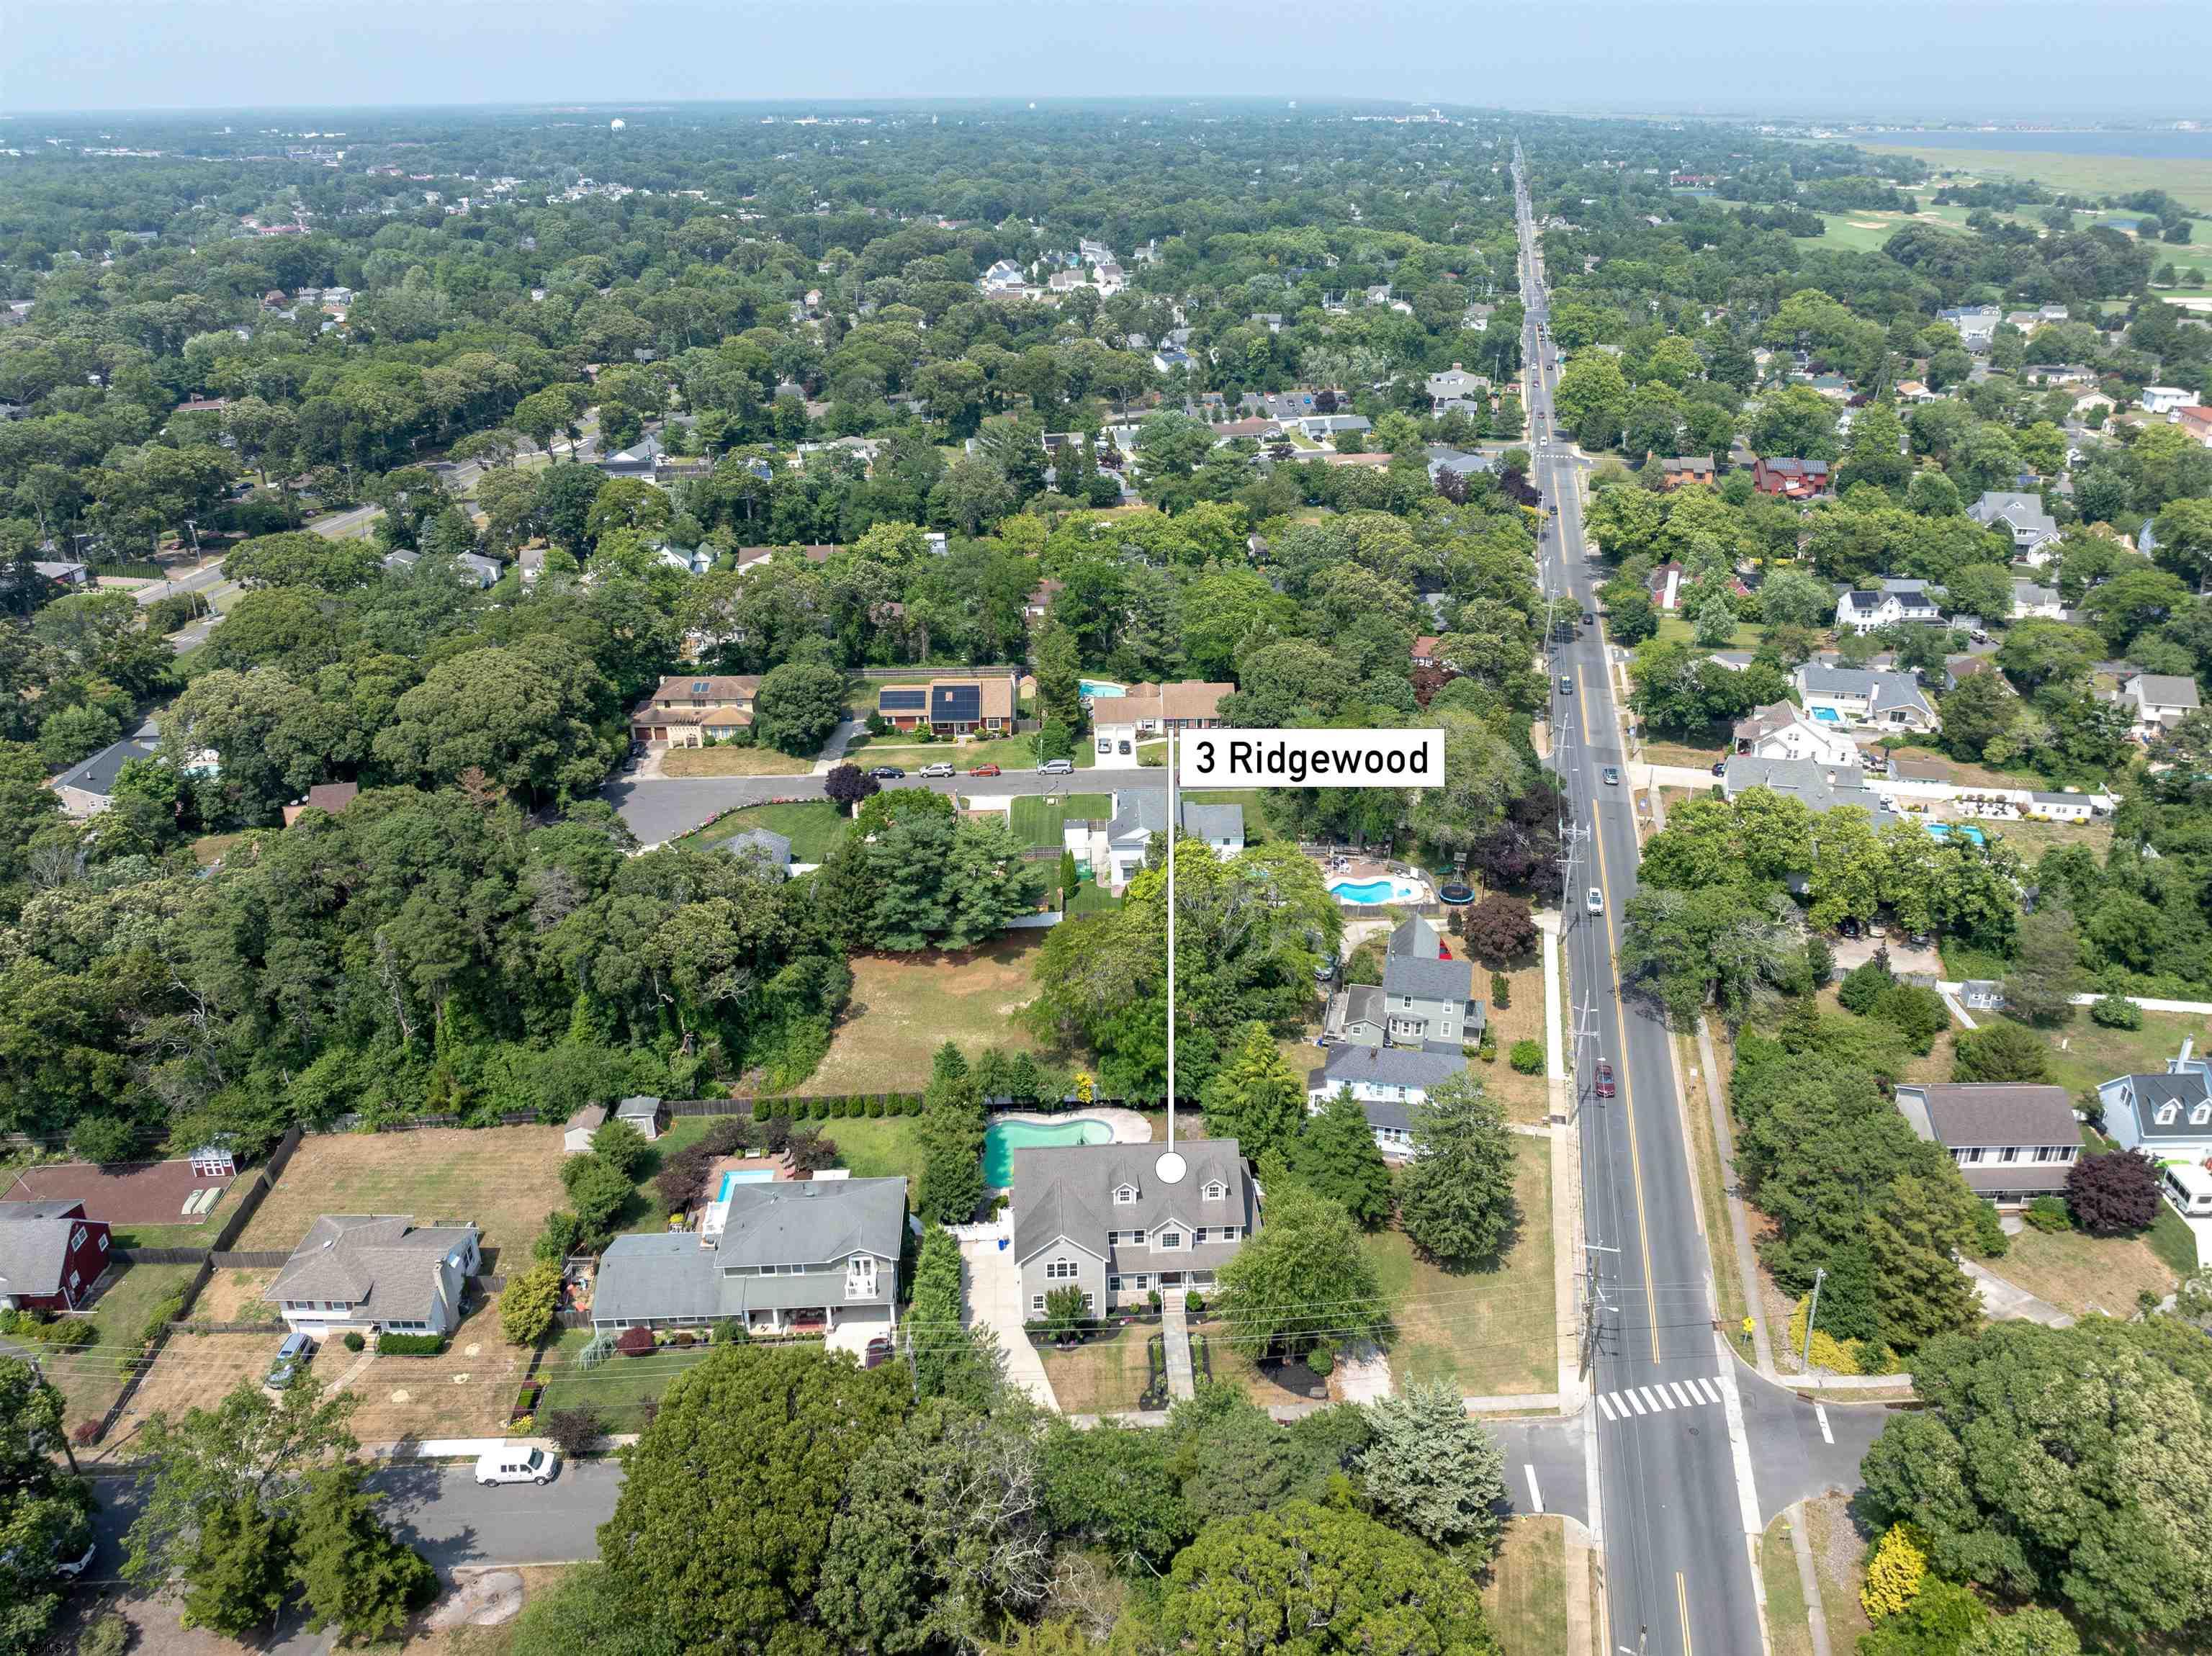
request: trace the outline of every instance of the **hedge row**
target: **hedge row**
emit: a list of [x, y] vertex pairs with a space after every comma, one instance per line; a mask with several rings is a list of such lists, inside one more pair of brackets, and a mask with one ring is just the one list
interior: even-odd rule
[[385, 1332], [379, 1337], [377, 1349], [380, 1355], [423, 1356], [439, 1356], [447, 1349], [448, 1342], [447, 1336], [434, 1334], [413, 1334]]
[[750, 1118], [759, 1124], [781, 1116], [794, 1121], [915, 1116], [921, 1113], [924, 1095], [918, 1093], [765, 1098], [753, 1100]]

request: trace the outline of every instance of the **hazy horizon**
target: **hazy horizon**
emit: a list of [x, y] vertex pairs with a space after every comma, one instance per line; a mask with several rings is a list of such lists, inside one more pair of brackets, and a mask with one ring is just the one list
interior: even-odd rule
[[1301, 16], [1261, 0], [1218, 0], [1197, 9], [1144, 0], [1118, 6], [1063, 0], [987, 7], [970, 0], [775, 0], [743, 10], [690, 0], [617, 0], [576, 11], [504, 0], [395, 0], [366, 11], [325, 13], [272, 0], [54, 0], [16, 10], [0, 81], [0, 116], [507, 105], [1205, 97], [1403, 100], [1570, 113], [1887, 121], [2212, 120], [2204, 64], [2212, 61], [2212, 7], [2197, 0], [1827, 0], [1787, 9], [1738, 0], [1688, 0], [1668, 8], [1622, 0], [1559, 0], [1546, 9], [1481, 9], [1423, 0], [1368, 15], [1327, 7]]

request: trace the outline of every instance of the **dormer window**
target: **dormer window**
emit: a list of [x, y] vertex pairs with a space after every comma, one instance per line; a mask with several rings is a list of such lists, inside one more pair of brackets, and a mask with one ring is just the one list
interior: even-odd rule
[[1202, 1198], [1208, 1201], [1216, 1201], [1224, 1199], [1227, 1194], [1226, 1185], [1220, 1181], [1209, 1181], [1202, 1189]]
[[2212, 1102], [2201, 1103], [2191, 1110], [2190, 1118], [2191, 1125], [2202, 1125], [2212, 1122]]
[[2157, 1125], [2172, 1125], [2179, 1119], [2179, 1104], [2169, 1102], [2160, 1107], [2154, 1117]]
[[1138, 1199], [1138, 1191], [1133, 1185], [1124, 1184], [1115, 1188], [1113, 1199], [1116, 1204], [1133, 1204]]

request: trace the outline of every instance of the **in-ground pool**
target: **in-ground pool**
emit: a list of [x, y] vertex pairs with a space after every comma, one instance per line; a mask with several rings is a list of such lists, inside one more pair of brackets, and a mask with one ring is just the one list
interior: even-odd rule
[[1954, 832], [1978, 847], [1986, 845], [1986, 836], [1981, 828], [1970, 825], [1954, 825], [1947, 822], [1929, 822], [1923, 824], [1929, 834], [1940, 840], [1948, 838]]
[[1093, 700], [1103, 697], [1110, 698], [1126, 696], [1126, 686], [1117, 682], [1085, 678], [1079, 678], [1079, 694], [1085, 700]]
[[1833, 708], [1816, 707], [1810, 710], [1811, 717], [1818, 722], [1831, 724], [1838, 724], [1841, 722], [1840, 715]]
[[1012, 1157], [1015, 1149], [1111, 1143], [1114, 1131], [1107, 1122], [1085, 1118], [1064, 1121], [1045, 1122], [1006, 1119], [993, 1123], [987, 1129], [984, 1159], [987, 1184], [993, 1188], [1008, 1188], [1012, 1182]]
[[726, 1170], [722, 1176], [716, 1198], [718, 1202], [726, 1203], [733, 1186], [738, 1184], [771, 1181], [774, 1177], [773, 1170], [769, 1168]]
[[1330, 893], [1340, 902], [1365, 906], [1378, 906], [1390, 903], [1423, 901], [1425, 893], [1412, 881], [1393, 877], [1380, 877], [1361, 881], [1340, 880], [1329, 884]]

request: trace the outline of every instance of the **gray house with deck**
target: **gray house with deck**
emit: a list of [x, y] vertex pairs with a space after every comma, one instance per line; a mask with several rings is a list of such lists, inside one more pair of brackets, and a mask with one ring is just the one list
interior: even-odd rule
[[862, 1349], [869, 1338], [895, 1331], [901, 1248], [908, 1226], [905, 1179], [816, 1180], [732, 1184], [720, 1232], [709, 1235], [687, 1231], [616, 1238], [601, 1256], [590, 1314], [594, 1329], [696, 1328], [733, 1319], [754, 1333], [822, 1332], [834, 1349]]

